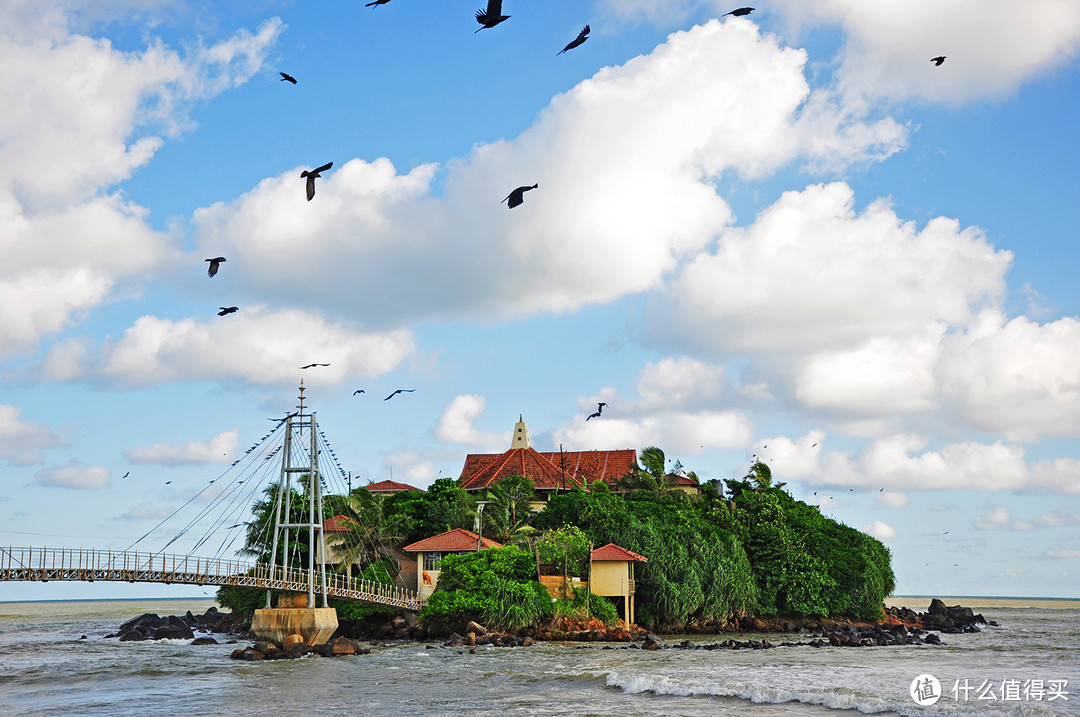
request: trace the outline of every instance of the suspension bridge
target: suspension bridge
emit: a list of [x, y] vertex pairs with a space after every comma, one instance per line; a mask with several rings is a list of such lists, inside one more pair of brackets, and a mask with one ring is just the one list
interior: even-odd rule
[[[316, 422], [314, 413], [305, 413], [303, 381], [297, 411], [277, 420], [276, 426], [227, 469], [126, 550], [54, 547], [0, 547], [0, 582], [101, 581], [209, 586], [233, 586], [267, 590], [266, 607], [271, 608], [271, 593], [308, 593], [307, 606], [314, 609], [316, 593], [321, 595], [324, 609], [329, 598], [358, 602], [416, 612], [424, 605], [417, 592], [380, 582], [327, 571], [327, 561], [333, 557], [357, 552], [339, 537], [328, 552], [322, 516], [324, 512], [323, 495], [330, 480], [345, 478], [344, 472]], [[186, 523], [158, 551], [136, 550], [139, 544], [186, 519]], [[272, 512], [273, 520], [248, 519], [251, 504], [268, 494], [273, 502], [254, 504]], [[269, 559], [258, 562], [222, 557], [226, 553], [251, 552], [253, 545]], [[185, 538], [192, 540], [202, 524], [202, 536], [193, 539], [190, 552], [179, 554], [165, 550]], [[214, 556], [196, 555], [197, 551], [221, 538]], [[275, 480], [270, 461], [280, 453], [282, 461]], [[307, 565], [303, 566], [300, 545], [304, 545]], [[340, 483], [341, 493], [347, 496], [351, 489]], [[236, 529], [246, 528], [244, 544]], [[182, 517], [201, 506], [194, 517]], [[328, 458], [338, 471], [327, 469]]]

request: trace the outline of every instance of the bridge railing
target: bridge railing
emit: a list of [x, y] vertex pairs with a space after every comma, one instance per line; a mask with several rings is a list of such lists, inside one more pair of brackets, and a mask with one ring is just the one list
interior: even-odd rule
[[[37, 581], [60, 580], [150, 582], [207, 585], [237, 585], [297, 592], [309, 591], [308, 570], [293, 568], [273, 567], [248, 561], [159, 553], [70, 548], [26, 547], [0, 548], [0, 580], [22, 580]], [[329, 596], [364, 601], [416, 610], [422, 604], [416, 593], [368, 580], [328, 572], [326, 576], [326, 591]], [[324, 591], [318, 573], [315, 578], [315, 593]]]

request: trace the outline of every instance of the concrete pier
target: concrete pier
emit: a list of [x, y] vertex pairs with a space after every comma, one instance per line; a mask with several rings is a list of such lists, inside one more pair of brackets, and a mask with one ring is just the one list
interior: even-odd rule
[[327, 642], [339, 625], [335, 608], [307, 608], [307, 595], [300, 593], [283, 593], [278, 596], [278, 608], [256, 609], [250, 630], [260, 639], [282, 647], [288, 635], [297, 634], [302, 635], [307, 645], [319, 645]]

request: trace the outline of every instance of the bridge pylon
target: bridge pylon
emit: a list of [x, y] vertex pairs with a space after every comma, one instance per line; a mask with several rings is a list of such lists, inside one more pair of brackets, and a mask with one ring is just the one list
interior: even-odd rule
[[[305, 413], [303, 380], [301, 380], [298, 410], [286, 417], [282, 462], [275, 507], [274, 535], [271, 548], [269, 573], [272, 584], [278, 571], [283, 576], [290, 571], [288, 546], [291, 530], [308, 532], [307, 596], [300, 593], [280, 593], [277, 608], [271, 608], [271, 590], [267, 591], [265, 607], [255, 611], [251, 629], [259, 638], [280, 646], [290, 634], [301, 634], [308, 645], [324, 644], [338, 626], [335, 608], [328, 607], [325, 562], [319, 561], [320, 580], [316, 581], [315, 554], [326, 556], [326, 550], [322, 519], [323, 512], [321, 486], [322, 482], [318, 464], [317, 427], [315, 412]], [[292, 522], [292, 497], [294, 484], [307, 503], [307, 522]], [[317, 581], [322, 595], [322, 607], [315, 607], [315, 591]], [[280, 567], [278, 561], [278, 545], [285, 546]], [[307, 449], [303, 450], [307, 431]]]

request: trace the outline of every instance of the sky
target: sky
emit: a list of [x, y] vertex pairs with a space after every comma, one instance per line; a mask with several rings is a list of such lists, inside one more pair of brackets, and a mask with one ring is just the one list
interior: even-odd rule
[[[891, 550], [899, 595], [1080, 596], [1080, 296], [1075, 287], [1080, 197], [1080, 4], [1066, 0], [980, 0], [885, 2], [768, 0], [741, 18], [715, 0], [504, 0], [505, 23], [477, 32], [476, 1], [395, 0], [368, 8], [359, 0], [211, 2], [207, 0], [0, 0], [0, 544], [124, 549], [230, 469], [296, 403], [300, 381], [339, 464], [357, 485], [390, 477], [419, 487], [460, 474], [467, 453], [503, 452], [521, 415], [538, 451], [658, 447], [703, 479], [741, 478], [757, 455], [798, 499], [882, 540]], [[2, 584], [0, 600], [202, 595], [199, 588], [116, 584]], [[300, 173], [329, 162], [309, 203]], [[535, 185], [514, 210], [501, 201], [516, 187]], [[586, 24], [591, 31], [585, 44], [558, 55]], [[228, 258], [210, 279], [205, 258]], [[602, 400], [603, 417], [585, 422]]]

